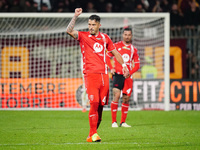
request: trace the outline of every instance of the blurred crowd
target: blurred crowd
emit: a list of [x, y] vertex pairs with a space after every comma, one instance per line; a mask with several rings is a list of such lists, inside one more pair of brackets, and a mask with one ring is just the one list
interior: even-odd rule
[[200, 24], [200, 10], [199, 3], [200, 5], [200, 0], [80, 0], [24, 0], [0, 0], [0, 12], [61, 12], [74, 12], [74, 9], [78, 7], [82, 7], [85, 13], [86, 12], [142, 12], [170, 12], [171, 28], [179, 26], [196, 26]]
[[200, 24], [200, 10], [199, 3], [200, 5], [200, 0], [0, 0], [0, 12], [61, 12], [74, 12], [74, 9], [78, 7], [82, 7], [84, 12], [141, 12], [170, 12], [171, 28], [179, 26], [196, 26]]

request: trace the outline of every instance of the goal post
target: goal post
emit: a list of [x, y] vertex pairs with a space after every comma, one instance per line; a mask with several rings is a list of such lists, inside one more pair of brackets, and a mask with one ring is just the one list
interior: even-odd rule
[[[66, 34], [66, 27], [75, 13], [1, 13], [0, 16], [0, 102], [0, 109], [48, 109], [67, 109], [78, 110], [82, 108], [82, 88], [81, 55], [79, 43]], [[130, 102], [130, 109], [156, 109], [168, 111], [170, 98], [169, 89], [169, 13], [97, 13], [101, 18], [101, 26], [100, 31], [109, 35], [113, 42], [121, 41], [123, 28], [128, 27], [132, 28], [133, 32], [133, 44], [138, 50], [141, 61], [141, 65], [139, 71], [133, 74], [134, 83], [133, 90]], [[88, 18], [92, 13], [83, 13], [78, 17], [75, 27], [76, 30], [80, 30], [87, 31], [87, 27]], [[110, 92], [109, 105], [104, 107], [110, 109], [110, 103], [112, 99], [112, 80], [110, 80]]]

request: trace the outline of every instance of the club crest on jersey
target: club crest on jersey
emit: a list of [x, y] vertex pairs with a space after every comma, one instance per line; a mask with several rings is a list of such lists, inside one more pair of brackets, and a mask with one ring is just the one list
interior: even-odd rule
[[96, 42], [93, 46], [93, 49], [96, 51], [94, 52], [98, 52], [97, 53], [102, 51], [103, 50], [103, 46], [100, 44]]
[[123, 54], [122, 57], [124, 61], [124, 62], [128, 62], [130, 59], [129, 55], [127, 54]]
[[94, 95], [90, 95], [89, 98], [90, 101], [93, 101], [94, 99]]
[[126, 49], [130, 50], [130, 48], [129, 48], [125, 46], [121, 48]]

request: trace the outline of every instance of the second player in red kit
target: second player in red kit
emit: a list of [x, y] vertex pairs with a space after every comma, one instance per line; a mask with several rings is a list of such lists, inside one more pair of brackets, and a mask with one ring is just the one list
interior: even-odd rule
[[[129, 28], [125, 28], [123, 32], [123, 40], [118, 42], [114, 44], [118, 52], [121, 54], [124, 61], [126, 65], [129, 70], [130, 74], [129, 78], [124, 78], [122, 71], [122, 66], [117, 62], [115, 57], [113, 58], [114, 62], [114, 68], [111, 64], [110, 59], [112, 56], [111, 52], [107, 54], [107, 63], [113, 75], [113, 100], [111, 103], [112, 126], [113, 127], [118, 127], [116, 116], [117, 118], [117, 114], [118, 104], [120, 98], [121, 92], [121, 90], [123, 95], [122, 97], [121, 116], [120, 126], [123, 127], [132, 127], [126, 123], [126, 121], [129, 105], [129, 100], [132, 92], [133, 84], [133, 80], [131, 75], [139, 69], [140, 65], [140, 61], [138, 53], [138, 50], [131, 44], [132, 40], [132, 30]], [[133, 64], [134, 62], [134, 66], [133, 68]]]

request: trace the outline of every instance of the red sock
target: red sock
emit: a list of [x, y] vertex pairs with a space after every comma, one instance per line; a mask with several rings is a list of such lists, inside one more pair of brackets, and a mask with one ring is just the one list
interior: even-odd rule
[[127, 117], [128, 112], [129, 104], [126, 104], [122, 103], [121, 110], [121, 122], [119, 123], [125, 122]]
[[112, 123], [115, 122], [117, 122], [116, 118], [117, 116], [118, 102], [113, 102], [112, 100], [111, 105], [111, 113], [112, 119]]
[[90, 129], [89, 136], [91, 136], [96, 133], [97, 133], [97, 129], [98, 115], [98, 107], [99, 103], [94, 103], [96, 102], [90, 104], [89, 119]]

